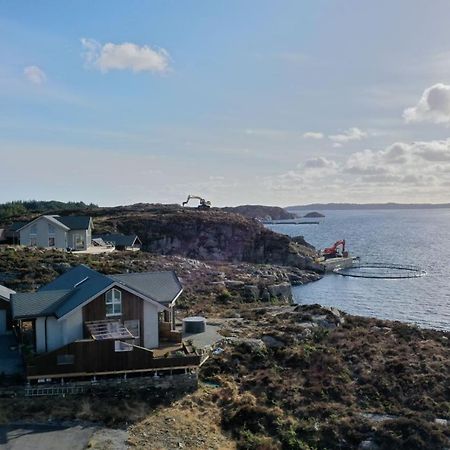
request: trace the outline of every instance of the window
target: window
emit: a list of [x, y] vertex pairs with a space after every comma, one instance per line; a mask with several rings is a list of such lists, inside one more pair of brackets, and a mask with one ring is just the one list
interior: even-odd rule
[[37, 238], [35, 237], [30, 237], [30, 246], [32, 247], [36, 247], [37, 245]]
[[75, 356], [71, 354], [60, 354], [62, 355], [57, 355], [57, 365], [70, 365], [74, 364]]
[[114, 288], [106, 293], [106, 316], [122, 315], [122, 292]]
[[35, 224], [31, 225], [30, 232], [30, 234], [36, 235], [37, 233], [37, 226], [38, 225]]
[[74, 248], [77, 249], [84, 249], [85, 245], [85, 243], [84, 236], [81, 234], [75, 234], [73, 237], [74, 244]]
[[133, 346], [130, 344], [126, 342], [120, 341], [115, 341], [115, 352], [122, 352], [131, 351], [133, 350]]
[[50, 247], [54, 247], [55, 245], [55, 237], [49, 237], [48, 242], [48, 246]]
[[55, 229], [54, 225], [49, 223], [48, 226], [48, 234], [51, 235], [55, 234]]

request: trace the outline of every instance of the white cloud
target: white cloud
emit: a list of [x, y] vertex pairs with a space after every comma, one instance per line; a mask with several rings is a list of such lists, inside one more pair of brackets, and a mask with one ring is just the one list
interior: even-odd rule
[[142, 46], [132, 43], [127, 42], [120, 44], [108, 43], [102, 44], [93, 39], [82, 38], [81, 42], [84, 49], [83, 55], [87, 65], [94, 67], [105, 73], [111, 70], [130, 70], [134, 72], [163, 72], [167, 71], [169, 67], [170, 57], [167, 51], [161, 48], [153, 48], [146, 45]]
[[334, 142], [332, 145], [333, 148], [341, 148], [342, 146], [342, 144], [338, 142]]
[[[379, 150], [367, 149], [352, 153], [348, 158], [334, 161], [323, 157], [312, 158], [299, 165], [297, 169], [271, 177], [270, 181], [266, 180], [265, 184], [270, 187], [282, 197], [291, 197], [299, 196], [309, 202], [320, 201], [355, 201], [398, 201], [409, 202], [426, 201], [447, 201], [450, 182], [450, 138], [445, 140], [423, 141], [409, 143], [398, 142]], [[319, 193], [317, 186], [321, 187]]]
[[331, 141], [339, 143], [345, 143], [351, 141], [358, 141], [368, 136], [369, 135], [365, 132], [356, 127], [353, 127], [339, 134], [331, 135], [328, 136]]
[[303, 134], [303, 138], [308, 139], [323, 139], [324, 135], [323, 133], [319, 132], [306, 132]]
[[34, 84], [39, 85], [44, 84], [47, 78], [45, 72], [37, 66], [33, 65], [25, 67], [23, 73], [27, 80]]
[[328, 159], [324, 157], [316, 157], [314, 158], [308, 159], [303, 165], [304, 168], [311, 169], [315, 169], [336, 168], [337, 166], [336, 162]]
[[438, 83], [424, 90], [419, 102], [415, 106], [405, 109], [403, 113], [403, 117], [407, 123], [416, 122], [430, 122], [438, 124], [443, 123], [450, 125], [450, 86], [442, 83]]

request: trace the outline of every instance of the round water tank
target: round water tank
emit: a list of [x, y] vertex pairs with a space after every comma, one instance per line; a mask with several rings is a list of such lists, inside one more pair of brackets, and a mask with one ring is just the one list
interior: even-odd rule
[[186, 333], [192, 333], [192, 334], [204, 332], [206, 327], [206, 321], [204, 317], [198, 316], [194, 316], [192, 317], [188, 317], [184, 319], [183, 320], [183, 331]]

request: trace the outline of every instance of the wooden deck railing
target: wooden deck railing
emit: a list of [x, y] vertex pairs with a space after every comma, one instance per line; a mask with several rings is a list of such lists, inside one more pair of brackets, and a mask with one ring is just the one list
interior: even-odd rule
[[196, 355], [174, 356], [155, 358], [151, 350], [133, 345], [130, 351], [116, 351], [114, 340], [105, 340], [101, 341], [91, 340], [81, 340], [69, 344], [57, 350], [41, 355], [36, 356], [27, 362], [26, 367], [27, 378], [38, 378], [62, 376], [69, 376], [74, 377], [117, 372], [121, 373], [149, 371], [157, 369], [171, 369], [191, 367], [198, 367], [200, 363], [200, 356]]

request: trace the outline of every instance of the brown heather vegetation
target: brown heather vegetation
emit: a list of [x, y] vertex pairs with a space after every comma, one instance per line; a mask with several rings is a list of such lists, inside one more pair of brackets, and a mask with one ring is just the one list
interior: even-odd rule
[[[210, 318], [220, 318], [225, 341], [218, 352], [201, 368], [200, 376], [203, 381], [216, 383], [202, 385], [196, 393], [181, 397], [126, 394], [40, 399], [0, 398], [0, 421], [4, 423], [13, 420], [90, 420], [116, 426], [132, 425], [129, 441], [135, 448], [151, 448], [155, 441], [162, 448], [196, 448], [285, 449], [443, 449], [449, 447], [450, 392], [450, 353], [448, 333], [420, 329], [401, 323], [349, 316], [318, 306], [271, 306], [275, 299], [265, 304], [248, 298], [217, 280], [228, 280], [259, 283], [287, 281], [291, 275], [285, 267], [244, 263], [202, 262], [178, 256], [164, 256], [145, 253], [116, 253], [104, 255], [74, 255], [61, 252], [0, 247], [0, 275], [14, 275], [2, 283], [18, 290], [29, 290], [49, 281], [72, 265], [84, 263], [105, 273], [150, 270], [176, 270], [183, 281], [185, 293], [181, 302], [181, 314], [205, 314]], [[306, 271], [298, 276], [311, 276]]]
[[[216, 390], [216, 400], [223, 412], [223, 426], [235, 436], [240, 448], [331, 449], [357, 448], [364, 440], [383, 449], [439, 449], [448, 447], [450, 434], [448, 426], [435, 423], [435, 419], [450, 419], [450, 350], [448, 338], [444, 333], [419, 329], [405, 324], [348, 316], [337, 320], [328, 310], [315, 306], [305, 306], [293, 311], [271, 313], [271, 308], [247, 313], [240, 335], [254, 340], [270, 336], [276, 339], [276, 345], [259, 347], [252, 341], [238, 340], [226, 347], [224, 353], [210, 360], [203, 369], [203, 376], [217, 381], [222, 387]], [[304, 323], [310, 321], [320, 326], [305, 329]]]

